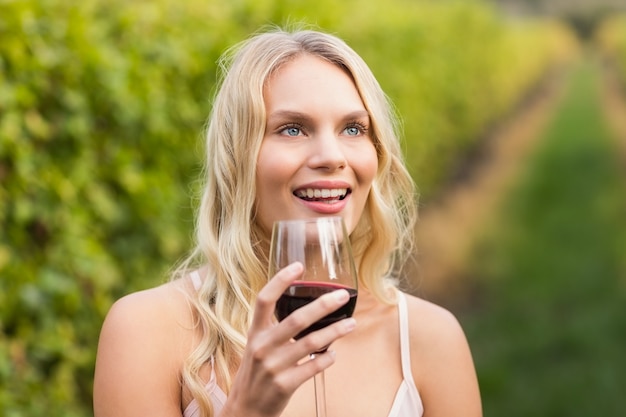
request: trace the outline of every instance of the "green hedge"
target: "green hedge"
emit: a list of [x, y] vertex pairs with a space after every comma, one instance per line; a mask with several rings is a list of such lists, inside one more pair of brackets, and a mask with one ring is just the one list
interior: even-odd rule
[[546, 74], [547, 70], [563, 63], [576, 52], [576, 43], [569, 30], [557, 22], [507, 19], [480, 2], [462, 1], [458, 2], [407, 2], [401, 7], [390, 7], [387, 2], [381, 2], [375, 13], [376, 19], [370, 18], [366, 27], [362, 28], [355, 25], [344, 30], [352, 45], [364, 55], [397, 107], [404, 122], [406, 142], [406, 152], [411, 171], [423, 194], [428, 197], [439, 185], [457, 156], [475, 143], [482, 133], [510, 110]]
[[600, 24], [598, 29], [595, 34], [595, 39], [596, 43], [604, 57], [616, 70], [619, 77], [623, 85], [626, 86], [626, 14], [616, 14], [606, 19]]
[[[128, 2], [124, 0], [0, 0], [0, 386], [0, 414], [7, 416], [41, 415], [70, 417], [91, 415], [91, 394], [95, 349], [102, 320], [112, 302], [122, 294], [163, 282], [170, 268], [190, 246], [196, 183], [202, 157], [201, 138], [215, 81], [215, 62], [222, 50], [267, 23], [304, 20], [341, 35], [367, 59], [404, 118], [407, 154], [417, 180], [424, 190], [434, 189], [455, 154], [477, 137], [486, 126], [510, 108], [556, 59], [564, 32], [549, 25], [520, 26], [503, 22], [495, 12], [479, 3], [426, 3], [390, 0], [378, 7], [363, 7], [357, 0], [308, 2], [257, 0], [231, 2], [198, 0], [161, 0]], [[537, 41], [547, 36], [557, 42]]]

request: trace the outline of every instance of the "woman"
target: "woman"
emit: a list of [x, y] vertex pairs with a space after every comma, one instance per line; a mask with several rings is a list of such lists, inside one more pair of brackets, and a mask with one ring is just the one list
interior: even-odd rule
[[[462, 328], [450, 313], [426, 301], [401, 293], [395, 288], [392, 273], [410, 250], [415, 219], [414, 186], [403, 163], [391, 107], [369, 68], [356, 53], [337, 37], [314, 31], [273, 31], [256, 35], [228, 53], [222, 62], [224, 73], [214, 104], [207, 132], [206, 184], [198, 213], [196, 250], [167, 284], [122, 298], [111, 309], [102, 328], [95, 373], [94, 402], [96, 417], [115, 416], [315, 416], [312, 377], [325, 369], [327, 405], [329, 416], [481, 416], [481, 404], [471, 356]], [[302, 265], [295, 263], [267, 280], [267, 261], [271, 227], [274, 220], [326, 216], [342, 216], [350, 233], [359, 273], [359, 296], [354, 316], [295, 341], [291, 337], [348, 301], [346, 291], [336, 291], [298, 310], [278, 324], [273, 318], [274, 305], [281, 293], [302, 273]], [[303, 360], [309, 353], [331, 343], [331, 349], [312, 360]]]

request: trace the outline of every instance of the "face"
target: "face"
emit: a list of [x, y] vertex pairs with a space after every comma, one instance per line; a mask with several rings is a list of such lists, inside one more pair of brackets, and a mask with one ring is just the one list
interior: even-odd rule
[[267, 126], [258, 157], [256, 178], [257, 188], [257, 220], [262, 229], [269, 233], [275, 220], [279, 220], [329, 216], [342, 216], [350, 233], [353, 230], [363, 212], [367, 197], [378, 168], [377, 154], [371, 137], [369, 115], [350, 76], [340, 68], [320, 58], [305, 54], [298, 57], [283, 66], [269, 79], [264, 91], [264, 98], [267, 114]]

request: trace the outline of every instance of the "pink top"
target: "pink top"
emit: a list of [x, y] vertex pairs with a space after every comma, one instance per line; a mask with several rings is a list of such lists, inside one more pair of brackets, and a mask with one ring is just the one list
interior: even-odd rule
[[424, 410], [421, 398], [413, 379], [410, 358], [409, 330], [408, 325], [408, 315], [406, 303], [406, 299], [404, 293], [400, 293], [398, 306], [399, 312], [400, 338], [401, 350], [401, 359], [403, 379], [397, 392], [388, 417], [422, 417]]
[[[219, 416], [227, 398], [226, 394], [223, 391], [217, 384], [214, 370], [212, 370], [210, 379], [205, 388], [210, 398], [210, 400], [213, 406], [215, 416]], [[200, 410], [197, 402], [194, 398], [185, 409], [183, 415], [185, 417], [200, 417]], [[213, 369], [213, 358], [211, 358], [211, 364]]]
[[[398, 305], [400, 332], [401, 359], [403, 379], [397, 391], [390, 411], [388, 417], [421, 417], [423, 414], [423, 403], [413, 379], [410, 360], [409, 330], [408, 325], [408, 316], [405, 295], [401, 292]], [[227, 397], [221, 388], [217, 385], [214, 371], [212, 371], [210, 379], [206, 386], [206, 390], [209, 395], [215, 412], [215, 416], [219, 416]], [[183, 417], [200, 417], [200, 413], [199, 406], [194, 398], [189, 404], [184, 411]], [[192, 281], [197, 290], [201, 283], [198, 273], [194, 271], [191, 275]]]

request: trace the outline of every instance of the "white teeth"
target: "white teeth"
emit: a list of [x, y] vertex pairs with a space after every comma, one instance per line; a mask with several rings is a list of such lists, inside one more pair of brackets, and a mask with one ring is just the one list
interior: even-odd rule
[[347, 188], [337, 189], [316, 189], [309, 188], [305, 189], [301, 189], [296, 191], [296, 195], [299, 197], [312, 199], [313, 198], [334, 198], [341, 197], [345, 196], [347, 192]]

